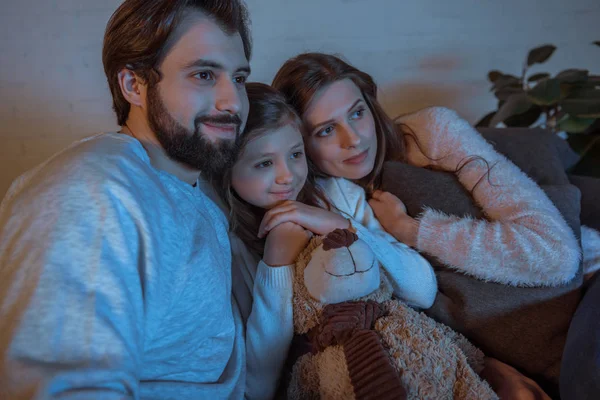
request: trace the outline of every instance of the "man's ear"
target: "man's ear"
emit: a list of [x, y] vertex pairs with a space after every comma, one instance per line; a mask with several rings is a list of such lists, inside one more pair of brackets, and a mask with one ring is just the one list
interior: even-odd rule
[[124, 67], [118, 74], [118, 79], [121, 91], [126, 100], [132, 105], [137, 106], [141, 106], [144, 104], [144, 100], [146, 96], [146, 85], [142, 79], [132, 71]]

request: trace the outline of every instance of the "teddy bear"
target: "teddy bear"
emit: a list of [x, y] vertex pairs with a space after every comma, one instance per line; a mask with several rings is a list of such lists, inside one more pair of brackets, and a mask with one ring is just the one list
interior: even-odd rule
[[463, 336], [392, 297], [392, 288], [388, 277], [368, 245], [351, 230], [338, 229], [325, 236], [314, 236], [299, 256], [295, 265], [293, 312], [295, 334], [308, 336], [311, 350], [297, 359], [293, 367], [287, 391], [288, 399], [474, 399], [481, 400], [498, 398], [489, 385], [478, 374], [483, 368], [484, 355]]

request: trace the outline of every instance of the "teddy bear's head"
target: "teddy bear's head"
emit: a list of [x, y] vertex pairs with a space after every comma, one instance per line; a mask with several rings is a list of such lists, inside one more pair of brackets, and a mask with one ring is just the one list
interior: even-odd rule
[[296, 333], [305, 333], [318, 323], [319, 317], [325, 305], [357, 300], [373, 300], [381, 302], [391, 298], [391, 287], [376, 258], [370, 247], [353, 232], [345, 229], [337, 229], [324, 237], [319, 235], [312, 239], [306, 248], [300, 255], [296, 263], [294, 290], [294, 318]]

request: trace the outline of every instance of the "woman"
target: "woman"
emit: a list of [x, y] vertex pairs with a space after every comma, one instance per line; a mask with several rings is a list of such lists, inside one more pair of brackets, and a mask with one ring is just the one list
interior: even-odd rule
[[[272, 85], [283, 93], [308, 126], [306, 141], [308, 155], [319, 169], [322, 175], [347, 178], [358, 183], [368, 191], [374, 190], [370, 203], [381, 224], [399, 240], [437, 258], [454, 269], [481, 279], [510, 285], [529, 286], [546, 286], [557, 285], [570, 281], [578, 271], [580, 258], [578, 244], [572, 231], [543, 191], [514, 165], [494, 150], [470, 125], [451, 110], [438, 107], [426, 109], [401, 119], [397, 127], [386, 114], [376, 100], [377, 87], [371, 77], [334, 56], [318, 53], [307, 53], [288, 60], [276, 75]], [[417, 218], [408, 217], [401, 200], [379, 190], [384, 161], [404, 161], [412, 165], [455, 172], [463, 185], [483, 209], [489, 220], [476, 220], [445, 215], [433, 210], [426, 210]]]
[[[541, 189], [511, 162], [497, 152], [470, 125], [451, 110], [438, 107], [426, 109], [404, 117], [395, 124], [385, 113], [376, 99], [377, 86], [371, 77], [334, 56], [318, 53], [307, 53], [288, 60], [274, 77], [273, 86], [284, 94], [308, 127], [305, 141], [308, 154], [323, 176], [343, 177], [356, 182], [372, 194], [369, 203], [382, 226], [397, 239], [435, 258], [450, 269], [483, 281], [515, 286], [558, 286], [573, 280], [579, 269], [580, 251], [575, 235], [556, 208]], [[486, 220], [452, 216], [427, 208], [417, 217], [407, 215], [404, 205], [397, 197], [380, 191], [383, 166], [386, 161], [400, 161], [416, 166], [453, 172], [486, 215]], [[516, 358], [510, 356], [515, 347], [502, 347], [492, 340], [486, 347], [532, 374], [554, 391], [558, 378], [555, 358], [560, 358], [560, 347], [546, 364], [535, 362], [522, 351]], [[285, 221], [296, 221], [288, 215], [272, 210], [264, 232]], [[455, 318], [453, 327], [469, 336], [474, 327], [466, 324], [468, 319]], [[502, 375], [503, 366], [490, 359], [489, 376]], [[519, 346], [518, 334], [508, 327], [504, 330], [511, 335], [511, 346]], [[469, 311], [460, 308], [463, 301], [460, 292], [454, 302], [460, 314]], [[442, 303], [433, 309], [450, 314]], [[524, 379], [521, 374], [509, 372], [509, 376]]]
[[[416, 308], [428, 309], [434, 301], [437, 286], [433, 270], [427, 261], [416, 252], [384, 232], [371, 211], [362, 188], [343, 178], [314, 178], [314, 166], [305, 158], [303, 140], [304, 127], [300, 119], [277, 91], [266, 85], [250, 82], [247, 87], [250, 110], [245, 130], [238, 143], [235, 161], [215, 185], [230, 212], [231, 228], [235, 234], [232, 238], [234, 281], [247, 283], [233, 288], [236, 299], [254, 299], [240, 302], [241, 317], [246, 321], [252, 321], [247, 330], [248, 355], [255, 361], [248, 364], [247, 377], [248, 392], [256, 398], [270, 398], [292, 334], [292, 290], [285, 283], [289, 268], [310, 235], [299, 225], [317, 234], [326, 234], [336, 228], [349, 228], [355, 230], [374, 252], [389, 277], [395, 297]], [[507, 365], [488, 358], [483, 375], [503, 399], [523, 389], [527, 396], [532, 395], [535, 384]], [[295, 223], [281, 223], [272, 229], [264, 228], [281, 214], [295, 215]], [[263, 256], [260, 262], [239, 250], [240, 238], [255, 255]], [[258, 363], [263, 357], [254, 356], [256, 352], [267, 350], [270, 356], [265, 364]], [[256, 290], [255, 281], [264, 282], [270, 291]], [[268, 350], [254, 346], [267, 342], [271, 344]], [[266, 237], [260, 233], [261, 227], [270, 232]]]

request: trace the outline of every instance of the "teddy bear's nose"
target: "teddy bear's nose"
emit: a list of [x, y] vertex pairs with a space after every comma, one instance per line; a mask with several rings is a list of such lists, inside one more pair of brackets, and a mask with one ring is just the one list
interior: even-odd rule
[[326, 267], [326, 272], [332, 275], [337, 276], [350, 276], [356, 273], [357, 271], [354, 258], [349, 248], [341, 248], [337, 250], [338, 253], [336, 257], [332, 259], [330, 263]]

